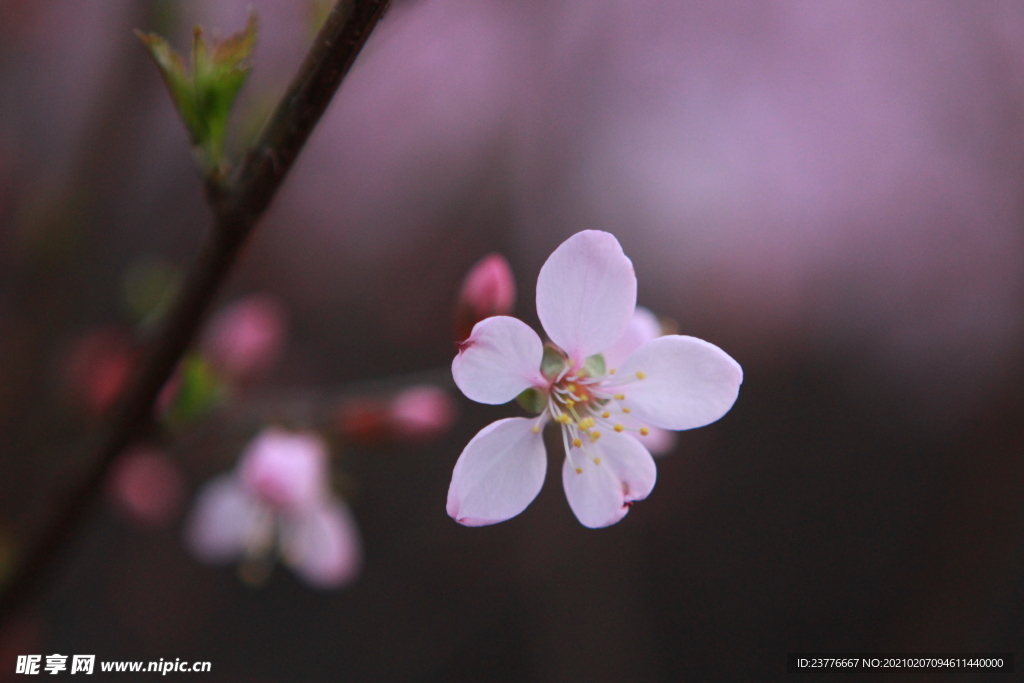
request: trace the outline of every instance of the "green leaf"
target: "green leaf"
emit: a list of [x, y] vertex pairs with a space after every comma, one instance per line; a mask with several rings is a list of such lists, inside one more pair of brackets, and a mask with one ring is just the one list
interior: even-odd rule
[[539, 390], [534, 388], [530, 388], [518, 395], [516, 399], [519, 404], [527, 411], [534, 414], [539, 414], [544, 410], [547, 404], [547, 398], [545, 394]]
[[245, 29], [222, 40], [216, 40], [208, 44], [199, 25], [194, 29], [190, 72], [185, 68], [183, 60], [164, 38], [154, 34], [137, 33], [155, 61], [188, 132], [207, 175], [217, 178], [224, 174], [223, 145], [230, 110], [251, 68], [248, 61], [255, 43], [257, 24], [255, 14], [250, 13]]
[[214, 409], [224, 401], [225, 389], [220, 377], [216, 374], [207, 361], [197, 354], [190, 354], [183, 359], [179, 371], [179, 385], [165, 420], [173, 427], [185, 426]]

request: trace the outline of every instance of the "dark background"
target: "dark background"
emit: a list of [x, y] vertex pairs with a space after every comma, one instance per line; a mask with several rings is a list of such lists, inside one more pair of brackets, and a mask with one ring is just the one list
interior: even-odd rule
[[[566, 681], [783, 679], [788, 651], [1024, 652], [1022, 276], [1024, 272], [1024, 13], [1018, 3], [728, 3], [416, 0], [396, 3], [371, 40], [252, 242], [220, 302], [258, 291], [279, 296], [289, 315], [285, 356], [256, 392], [263, 397], [344, 390], [350, 384], [448, 366], [452, 357], [451, 308], [465, 270], [490, 250], [508, 255], [520, 288], [516, 314], [536, 326], [532, 284], [547, 253], [578, 229], [599, 228], [615, 233], [637, 268], [640, 302], [735, 356], [746, 372], [739, 401], [720, 423], [680, 435], [676, 451], [659, 459], [656, 490], [618, 525], [598, 532], [579, 526], [564, 499], [555, 447], [545, 488], [523, 515], [492, 528], [460, 528], [443, 511], [448, 482], [459, 451], [479, 428], [517, 408], [477, 406], [460, 397], [460, 421], [436, 443], [338, 449], [367, 558], [361, 579], [337, 592], [315, 592], [280, 566], [263, 589], [244, 586], [231, 568], [211, 568], [193, 561], [181, 542], [181, 518], [158, 530], [140, 528], [108, 505], [87, 524], [43, 598], [2, 633], [0, 681], [12, 678], [14, 653], [95, 653], [100, 660], [209, 659], [212, 680]], [[195, 22], [225, 34], [242, 27], [247, 2], [68, 2], [3, 0], [0, 4], [0, 519], [0, 570], [31, 542], [81, 469], [99, 422], [76, 409], [62, 374], [69, 348], [88, 331], [124, 320], [124, 274], [141, 262], [186, 269], [209, 222], [183, 128], [132, 28], [158, 30], [183, 47]], [[253, 2], [262, 22], [253, 75], [238, 104], [233, 147], [239, 149], [283, 90], [313, 35], [317, 3]], [[169, 443], [191, 490], [233, 465], [241, 444], [216, 434], [243, 407], [230, 405]]]

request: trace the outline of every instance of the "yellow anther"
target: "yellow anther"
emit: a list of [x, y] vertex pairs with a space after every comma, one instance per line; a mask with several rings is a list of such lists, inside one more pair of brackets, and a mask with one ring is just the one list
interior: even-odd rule
[[621, 394], [616, 394], [614, 395], [614, 399], [619, 400], [621, 400], [620, 401], [625, 399], [625, 395], [620, 393]]
[[574, 438], [572, 443], [574, 447], [578, 448], [582, 447], [582, 441], [578, 438]]
[[611, 368], [609, 372], [610, 375], [614, 375], [615, 374], [617, 370], [615, 368]]
[[577, 388], [575, 384], [569, 384], [567, 387], [568, 391], [573, 392], [573, 393], [577, 391]]
[[624, 431], [624, 427], [620, 424], [616, 424], [614, 427], [614, 431], [617, 432], [622, 433], [620, 432]]
[[564, 425], [569, 425], [572, 421], [571, 417], [565, 413], [560, 413], [554, 420]]
[[540, 431], [539, 425], [534, 425], [532, 428], [532, 432], [535, 434], [539, 433]]
[[601, 414], [601, 417], [606, 419], [610, 417], [611, 413], [607, 411], [606, 411]]
[[596, 442], [601, 436], [601, 432], [594, 430], [590, 435], [591, 440], [592, 442]]
[[645, 379], [646, 378], [646, 374], [645, 373], [641, 371], [637, 371], [636, 373], [636, 377], [641, 380]]
[[577, 467], [575, 470], [576, 474], [582, 474], [583, 471], [582, 468]]
[[627, 407], [623, 407], [623, 412], [628, 414], [629, 413], [631, 412], [631, 409]]
[[572, 409], [575, 405], [575, 401], [574, 401], [570, 399], [565, 402], [566, 407]]
[[590, 429], [595, 425], [595, 421], [592, 417], [588, 417], [583, 419], [578, 422], [578, 427], [582, 430], [586, 430]]
[[644, 427], [640, 428], [640, 433], [642, 436], [646, 436], [650, 433], [648, 428], [647, 427]]
[[601, 459], [598, 457], [597, 457], [593, 459], [594, 464], [596, 465], [600, 465], [601, 463]]

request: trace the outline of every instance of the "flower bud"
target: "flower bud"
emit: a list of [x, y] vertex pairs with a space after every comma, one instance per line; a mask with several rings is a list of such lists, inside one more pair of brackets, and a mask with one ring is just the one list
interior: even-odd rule
[[142, 526], [155, 527], [163, 526], [171, 522], [182, 501], [184, 486], [181, 475], [176, 467], [163, 451], [153, 447], [138, 446], [122, 454], [114, 464], [109, 477], [109, 493], [113, 503], [132, 521]]
[[360, 397], [344, 402], [338, 409], [336, 420], [337, 428], [344, 437], [350, 441], [366, 445], [376, 444], [385, 441], [388, 434], [389, 420], [389, 408], [388, 404], [380, 400], [368, 397]]
[[358, 397], [347, 401], [339, 407], [336, 419], [337, 428], [346, 439], [366, 446], [399, 441], [424, 441], [437, 437], [451, 427], [457, 415], [457, 409], [452, 398], [444, 389], [431, 385], [415, 385], [397, 393], [391, 399], [369, 396]]
[[469, 337], [473, 327], [479, 321], [492, 316], [510, 314], [514, 306], [516, 294], [515, 282], [509, 264], [503, 256], [497, 253], [493, 253], [484, 257], [472, 267], [463, 282], [455, 312], [455, 333], [456, 341], [463, 341]]
[[275, 298], [264, 295], [254, 295], [237, 302], [220, 311], [211, 321], [201, 343], [201, 350], [213, 367], [229, 381], [240, 382], [251, 379], [267, 371], [278, 357], [283, 346], [285, 335], [285, 315], [282, 307]]
[[393, 399], [390, 408], [391, 421], [397, 437], [412, 440], [427, 440], [437, 437], [449, 429], [456, 419], [457, 411], [454, 401], [448, 393], [442, 389], [431, 385], [422, 385], [412, 387], [401, 392]]
[[123, 330], [112, 326], [97, 329], [84, 335], [74, 342], [67, 356], [65, 375], [68, 390], [74, 400], [94, 415], [102, 415], [115, 403], [125, 389], [137, 355], [129, 335]]

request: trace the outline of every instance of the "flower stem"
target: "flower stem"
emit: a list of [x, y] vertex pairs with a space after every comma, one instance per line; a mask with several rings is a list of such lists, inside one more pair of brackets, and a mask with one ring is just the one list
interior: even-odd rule
[[220, 286], [229, 273], [243, 244], [271, 201], [370, 34], [389, 5], [389, 0], [339, 0], [324, 24], [299, 71], [256, 144], [233, 176], [224, 181], [213, 176], [206, 181], [206, 197], [214, 217], [200, 254], [181, 291], [88, 462], [89, 469], [42, 532], [39, 541], [19, 565], [0, 598], [0, 622], [9, 619], [35, 596], [52, 572], [65, 547], [84, 524], [100, 496], [109, 468], [120, 452], [151, 426], [154, 400], [190, 344]]

